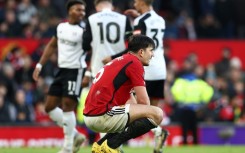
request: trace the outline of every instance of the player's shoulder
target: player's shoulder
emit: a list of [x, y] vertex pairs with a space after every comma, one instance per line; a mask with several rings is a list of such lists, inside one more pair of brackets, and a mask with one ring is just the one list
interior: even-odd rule
[[112, 13], [118, 16], [125, 17], [127, 16], [125, 15], [115, 11], [111, 11]]
[[70, 23], [66, 21], [64, 22], [59, 23], [57, 27], [60, 28], [65, 28], [67, 29], [70, 28], [68, 29], [73, 28], [85, 28], [85, 23], [86, 22], [82, 21], [74, 26], [73, 24], [68, 24]]
[[134, 20], [134, 24], [136, 25], [140, 23], [140, 22], [144, 22], [152, 16], [153, 15], [149, 12], [144, 14], [143, 14], [139, 16]]
[[62, 22], [61, 22], [56, 26], [59, 27], [64, 27], [68, 25], [68, 22], [66, 21]]
[[158, 14], [153, 10], [151, 12], [150, 10], [151, 17], [156, 18], [157, 18], [161, 21], [165, 21], [163, 17]]
[[105, 11], [101, 11], [93, 14], [88, 17], [90, 18], [94, 19], [92, 18], [108, 17], [118, 18], [119, 17], [125, 17], [126, 19], [126, 16], [117, 12], [109, 10], [103, 10]]
[[133, 64], [134, 65], [142, 65], [139, 59], [135, 56], [129, 53], [125, 54], [122, 56], [124, 60]]

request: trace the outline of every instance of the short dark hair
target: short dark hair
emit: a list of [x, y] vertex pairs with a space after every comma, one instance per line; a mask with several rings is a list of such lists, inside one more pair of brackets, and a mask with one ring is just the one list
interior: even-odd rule
[[96, 6], [97, 5], [101, 2], [107, 2], [112, 3], [112, 0], [94, 0], [94, 5]]
[[154, 50], [155, 48], [155, 44], [153, 40], [149, 37], [144, 35], [138, 34], [137, 35], [133, 35], [129, 38], [128, 47], [128, 51], [133, 51], [131, 52], [137, 53], [138, 51], [138, 50], [142, 49], [146, 49], [148, 47], [153, 47]]
[[76, 4], [80, 4], [86, 6], [86, 3], [82, 0], [68, 0], [66, 4], [66, 7], [67, 13], [71, 7]]

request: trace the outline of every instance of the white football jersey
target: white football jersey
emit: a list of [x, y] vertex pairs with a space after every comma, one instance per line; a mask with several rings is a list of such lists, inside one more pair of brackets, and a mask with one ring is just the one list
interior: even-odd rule
[[156, 48], [154, 52], [154, 56], [151, 60], [149, 66], [144, 66], [145, 72], [145, 80], [161, 80], [166, 79], [166, 65], [164, 57], [163, 40], [165, 28], [165, 20], [154, 11], [152, 10], [150, 11], [145, 13], [138, 17], [134, 20], [134, 34], [143, 34], [153, 39], [155, 43]]
[[57, 31], [56, 36], [58, 40], [57, 39], [58, 47], [58, 66], [61, 68], [78, 68], [85, 67], [81, 65], [82, 53], [83, 55], [82, 42], [83, 29], [79, 24], [75, 25], [70, 24], [67, 22], [64, 23], [60, 23], [57, 27]]
[[[125, 34], [127, 30], [127, 21], [131, 28], [131, 26], [125, 15], [120, 14], [116, 12], [112, 11], [108, 9], [105, 9], [100, 12], [98, 12], [90, 16], [89, 15], [88, 21], [84, 35], [85, 36], [84, 41], [88, 41], [87, 45], [89, 44], [92, 48], [91, 66], [92, 74], [94, 78], [98, 71], [102, 68], [104, 64], [102, 62], [103, 59], [108, 56], [114, 55], [125, 50], [126, 49], [125, 42]], [[89, 41], [90, 37], [92, 39]], [[132, 30], [132, 28], [129, 29]]]

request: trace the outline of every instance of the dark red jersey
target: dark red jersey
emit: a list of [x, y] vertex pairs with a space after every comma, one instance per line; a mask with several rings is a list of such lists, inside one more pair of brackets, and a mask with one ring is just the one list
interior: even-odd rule
[[145, 86], [144, 75], [144, 69], [142, 64], [138, 58], [129, 53], [115, 59], [111, 62], [105, 65], [97, 74], [94, 80], [87, 97], [85, 104], [84, 115], [91, 116], [101, 115], [106, 113], [108, 111], [114, 106], [124, 105], [130, 97], [130, 93], [133, 89], [133, 87], [140, 86]]

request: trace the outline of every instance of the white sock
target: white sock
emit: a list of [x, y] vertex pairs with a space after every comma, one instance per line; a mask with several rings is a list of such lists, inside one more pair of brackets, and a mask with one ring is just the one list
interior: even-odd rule
[[63, 124], [64, 140], [64, 148], [69, 149], [67, 150], [72, 150], [73, 144], [74, 135], [75, 135], [74, 131], [76, 124], [76, 119], [75, 114], [72, 110], [71, 112], [63, 112]]
[[[57, 107], [48, 113], [50, 118], [60, 127], [63, 128], [63, 121], [62, 123], [63, 119], [63, 110], [58, 107]], [[78, 133], [78, 132], [76, 128], [74, 128], [74, 135]]]
[[156, 126], [158, 127], [152, 129], [151, 131], [153, 132], [155, 136], [160, 136], [162, 132], [162, 128], [160, 126]]
[[107, 134], [105, 133], [99, 133], [101, 139], [102, 138]]
[[62, 121], [63, 119], [63, 113], [62, 109], [61, 109], [58, 107], [55, 108], [48, 113], [50, 118], [55, 122], [58, 126], [63, 127]]

